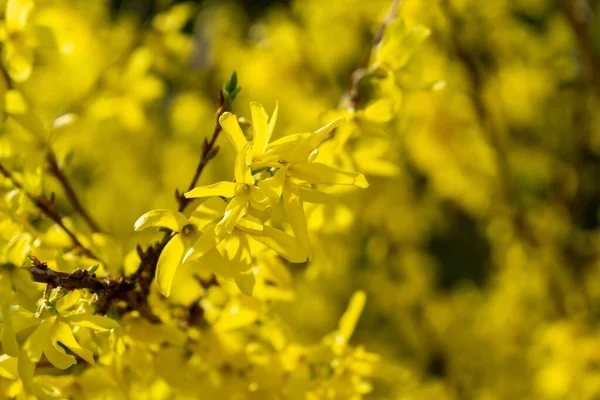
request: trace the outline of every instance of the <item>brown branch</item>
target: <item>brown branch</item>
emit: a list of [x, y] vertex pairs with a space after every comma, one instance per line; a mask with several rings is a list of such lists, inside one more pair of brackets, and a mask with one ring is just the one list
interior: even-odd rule
[[58, 180], [66, 195], [67, 199], [76, 213], [82, 216], [82, 217], [93, 232], [102, 232], [102, 230], [97, 222], [93, 219], [89, 213], [83, 206], [70, 182], [65, 174], [61, 169], [57, 161], [56, 156], [50, 148], [48, 151], [47, 158], [49, 166], [49, 172]]
[[[513, 210], [511, 218], [514, 229], [517, 235], [534, 249], [540, 249], [541, 244], [533, 228], [527, 218], [527, 210], [522, 201], [514, 182], [513, 172], [508, 161], [508, 150], [501, 139], [504, 133], [494, 121], [492, 114], [489, 110], [483, 97], [485, 81], [485, 70], [480, 58], [472, 49], [473, 47], [461, 42], [458, 36], [461, 22], [458, 16], [452, 12], [450, 5], [446, 2], [446, 13], [449, 21], [451, 46], [457, 59], [463, 66], [471, 86], [469, 96], [474, 108], [476, 120], [488, 144], [496, 153], [499, 177], [505, 201]], [[556, 310], [562, 315], [568, 313], [564, 303], [566, 296], [563, 292], [560, 273], [554, 269], [549, 269], [550, 276], [549, 289], [554, 293], [552, 297], [555, 302]], [[589, 312], [593, 311], [588, 291], [582, 283], [580, 278], [574, 274], [574, 279], [580, 290]], [[591, 53], [587, 53], [584, 57], [593, 71], [588, 71], [590, 80], [593, 85], [597, 85], [598, 67], [591, 67], [594, 63]], [[567, 248], [565, 252], [572, 261], [575, 257], [569, 252], [573, 249]], [[563, 1], [563, 6], [573, 1]], [[577, 264], [571, 261], [571, 265]], [[580, 30], [578, 35], [584, 31]]]
[[449, 22], [450, 38], [450, 47], [463, 67], [471, 87], [468, 93], [471, 102], [474, 108], [476, 120], [487, 143], [496, 153], [499, 176], [502, 186], [503, 194], [506, 202], [514, 207], [513, 223], [518, 232], [534, 245], [538, 242], [532, 230], [526, 222], [522, 202], [514, 185], [513, 175], [507, 157], [507, 152], [501, 140], [502, 135], [500, 130], [494, 122], [493, 117], [489, 111], [483, 96], [485, 82], [484, 69], [479, 58], [470, 47], [462, 43], [459, 37], [460, 21], [459, 17], [453, 13], [449, 4], [445, 1], [446, 14]]
[[[32, 257], [33, 266], [29, 268], [32, 278], [35, 282], [47, 284], [53, 288], [60, 287], [68, 289], [87, 289], [96, 295], [96, 314], [106, 314], [111, 308], [120, 313], [132, 311], [137, 311], [151, 322], [156, 323], [162, 322], [152, 311], [148, 301], [151, 285], [154, 279], [158, 260], [163, 249], [176, 233], [170, 230], [166, 230], [162, 240], [144, 250], [139, 244], [137, 248], [141, 260], [138, 269], [129, 276], [116, 278], [108, 277], [99, 278], [85, 270], [78, 269], [70, 273], [59, 272], [50, 269], [46, 263]], [[76, 245], [89, 257], [99, 259], [81, 244], [75, 235], [64, 225], [60, 216], [54, 209], [52, 202], [44, 197], [35, 195], [25, 190], [21, 183], [0, 162], [0, 173], [10, 180], [14, 186], [23, 191], [28, 198], [48, 217], [62, 228]], [[197, 182], [208, 162], [217, 154], [218, 148], [215, 144], [221, 131], [218, 118], [231, 107], [225, 100], [222, 92], [220, 92], [215, 126], [210, 140], [205, 140], [200, 161], [189, 186], [189, 190], [196, 186]], [[190, 201], [178, 193], [179, 212], [184, 211]], [[192, 309], [193, 321], [201, 319], [202, 311], [198, 309]], [[50, 165], [56, 164], [56, 158], [50, 155]], [[218, 284], [214, 276], [208, 284]]]
[[64, 224], [60, 215], [55, 209], [53, 203], [48, 199], [46, 197], [35, 195], [24, 188], [22, 184], [15, 178], [13, 174], [9, 171], [0, 163], [0, 174], [10, 180], [13, 185], [24, 193], [44, 215], [57, 224], [69, 237], [75, 246], [80, 249], [85, 256], [98, 260], [101, 260], [92, 251], [84, 246], [73, 232]]
[[[165, 235], [160, 242], [148, 247], [145, 251], [138, 244], [138, 251], [141, 261], [137, 270], [129, 276], [116, 279], [109, 277], [99, 278], [85, 270], [78, 269], [70, 273], [59, 272], [49, 269], [47, 264], [32, 257], [33, 265], [30, 269], [33, 281], [41, 283], [45, 283], [52, 287], [62, 287], [68, 289], [88, 289], [96, 295], [96, 313], [104, 314], [114, 307], [116, 302], [121, 301], [116, 308], [122, 313], [135, 310], [152, 322], [160, 322], [159, 318], [151, 311], [148, 301], [151, 284], [153, 282], [158, 260], [163, 249], [175, 233], [165, 229]], [[6, 177], [32, 201], [41, 212], [58, 225], [69, 236], [72, 241], [86, 256], [99, 260], [92, 252], [83, 245], [72, 231], [64, 225], [61, 217], [54, 208], [53, 202], [42, 196], [37, 196], [24, 189], [21, 183], [0, 162], [0, 173]], [[208, 162], [217, 155], [219, 148], [216, 143], [221, 130], [218, 117], [230, 109], [231, 99], [226, 100], [222, 89], [219, 94], [215, 126], [210, 140], [205, 139], [200, 160], [187, 191], [192, 190], [196, 185]], [[65, 192], [67, 199], [76, 213], [80, 214], [92, 231], [101, 232], [100, 227], [85, 209], [68, 179], [61, 169], [51, 148], [49, 147], [47, 156], [49, 171], [59, 182]], [[176, 191], [179, 212], [183, 212], [193, 200]], [[12, 82], [5, 69], [0, 67], [0, 73], [4, 78], [9, 88], [13, 87]], [[195, 310], [192, 314], [197, 315], [201, 311]]]
[[[138, 245], [137, 249], [141, 262], [136, 271], [125, 280], [138, 282], [138, 290], [133, 293], [129, 294], [129, 301], [134, 297], [135, 301], [143, 307], [147, 306], [149, 311], [147, 300], [149, 295], [151, 286], [155, 276], [158, 260], [162, 251], [175, 234], [173, 231], [166, 229], [162, 241], [148, 247], [145, 251]], [[188, 187], [188, 191], [193, 189], [197, 183], [208, 162], [216, 156], [219, 148], [215, 145], [221, 130], [219, 119], [222, 114], [230, 109], [230, 104], [225, 99], [223, 91], [219, 91], [218, 106], [215, 119], [215, 125], [210, 140], [205, 139], [199, 163]], [[178, 204], [178, 211], [182, 213], [193, 200], [185, 198], [179, 191], [176, 191], [176, 197]], [[118, 292], [112, 296], [118, 297]]]
[[577, 46], [580, 53], [584, 71], [595, 90], [600, 94], [600, 55], [593, 42], [592, 35], [592, 28], [589, 23], [594, 20], [594, 9], [586, 2], [578, 2], [574, 0], [561, 0], [560, 5], [561, 9], [575, 36]]
[[62, 287], [66, 289], [87, 289], [93, 292], [98, 292], [105, 291], [111, 284], [111, 278], [98, 278], [95, 273], [90, 274], [87, 270], [77, 269], [69, 273], [55, 271], [49, 268], [47, 264], [30, 255], [33, 265], [29, 268], [33, 281], [40, 283], [45, 283], [52, 287]]
[[372, 49], [376, 48], [380, 43], [383, 38], [384, 33], [387, 26], [393, 22], [397, 17], [398, 13], [402, 0], [393, 0], [392, 4], [391, 4], [389, 9], [381, 23], [378, 30], [374, 36], [372, 42]]
[[352, 75], [352, 81], [350, 89], [341, 99], [340, 104], [344, 103], [345, 101], [349, 101], [349, 106], [351, 110], [356, 109], [362, 99], [359, 87], [359, 82], [366, 74], [368, 70], [369, 61], [373, 52], [382, 41], [387, 26], [393, 22], [397, 17], [402, 0], [393, 0], [386, 14], [373, 37], [371, 43], [368, 53], [365, 54], [359, 66], [354, 71]]
[[[193, 177], [186, 192], [192, 190], [196, 185], [204, 169], [210, 160], [218, 154], [219, 147], [214, 145], [222, 129], [219, 122], [220, 115], [229, 110], [229, 107], [224, 97], [222, 89], [219, 93], [218, 106], [215, 119], [216, 119], [214, 129], [210, 140], [205, 139], [203, 143], [203, 147], [200, 160]], [[193, 200], [185, 197], [183, 193], [176, 191], [176, 196], [179, 206], [178, 211], [182, 213], [185, 209]]]
[[[80, 214], [89, 226], [94, 232], [100, 232], [102, 231], [99, 226], [85, 209], [68, 179], [58, 164], [56, 156], [51, 147], [47, 143], [48, 149], [47, 160], [48, 160], [50, 173], [58, 180], [66, 195], [67, 199], [75, 211]], [[4, 79], [8, 89], [14, 89], [13, 83], [5, 68], [0, 68], [0, 74]]]

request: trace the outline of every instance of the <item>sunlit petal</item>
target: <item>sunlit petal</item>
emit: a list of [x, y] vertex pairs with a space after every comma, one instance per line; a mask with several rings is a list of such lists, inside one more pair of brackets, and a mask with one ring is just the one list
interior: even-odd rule
[[241, 151], [244, 146], [248, 143], [242, 130], [237, 120], [236, 116], [228, 112], [224, 112], [219, 119], [219, 122], [223, 130], [227, 135], [234, 147], [237, 152]]
[[211, 185], [197, 187], [188, 192], [184, 194], [186, 198], [198, 198], [218, 196], [229, 198], [234, 196], [235, 192], [236, 184], [233, 182], [222, 181]]
[[364, 175], [354, 172], [347, 172], [319, 163], [308, 163], [291, 166], [289, 170], [292, 174], [293, 177], [310, 183], [323, 184], [346, 185], [351, 185], [363, 188], [369, 187]]

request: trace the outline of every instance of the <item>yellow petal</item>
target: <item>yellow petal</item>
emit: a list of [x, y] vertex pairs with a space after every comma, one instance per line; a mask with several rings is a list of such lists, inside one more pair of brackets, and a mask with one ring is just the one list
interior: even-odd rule
[[191, 16], [194, 9], [192, 3], [183, 3], [181, 4], [177, 4], [171, 7], [166, 11], [160, 13], [155, 16], [152, 22], [153, 27], [159, 31], [165, 33], [178, 31], [182, 29]]
[[260, 104], [252, 102], [250, 105], [254, 138], [253, 139], [251, 157], [253, 159], [261, 155], [265, 150], [269, 141], [268, 122], [268, 116], [264, 109], [264, 107]]
[[22, 382], [24, 387], [27, 391], [31, 391], [33, 383], [34, 374], [35, 368], [35, 362], [31, 361], [24, 349], [21, 349], [18, 359], [18, 368], [19, 376]]
[[[268, 161], [275, 162], [279, 160], [289, 160], [294, 150], [303, 139], [309, 135], [307, 134], [291, 134], [293, 135], [288, 135], [274, 141], [269, 144], [266, 151], [262, 156], [260, 160], [261, 163], [267, 163]], [[257, 168], [253, 164], [253, 168]]]
[[351, 185], [363, 188], [369, 187], [364, 175], [359, 173], [342, 171], [324, 164], [318, 163], [308, 163], [306, 164], [300, 164], [292, 166], [289, 170], [291, 171], [293, 177], [311, 183], [322, 184]]
[[375, 55], [378, 62], [385, 65], [394, 70], [400, 69], [406, 66], [409, 62], [422, 42], [430, 35], [431, 31], [427, 28], [420, 26], [407, 27], [403, 20], [396, 20], [388, 25], [382, 41], [376, 51]]
[[156, 77], [152, 76], [145, 76], [132, 82], [128, 89], [129, 93], [134, 97], [143, 102], [149, 102], [157, 99], [162, 96], [165, 90], [165, 86], [162, 80]]
[[[18, 306], [11, 306], [12, 316], [11, 315], [13, 327], [15, 334], [23, 330], [31, 327], [37, 325], [39, 321], [34, 314], [29, 311]], [[17, 289], [20, 290], [19, 285], [17, 285]], [[16, 284], [17, 281], [12, 281]]]
[[12, 357], [18, 357], [19, 349], [14, 330], [13, 325], [12, 317], [9, 305], [2, 306], [2, 313], [3, 319], [1, 340], [3, 352]]
[[158, 227], [167, 228], [178, 233], [187, 223], [187, 218], [181, 213], [166, 209], [156, 209], [148, 212], [140, 217], [134, 224], [134, 230], [138, 231], [144, 229], [151, 227]]
[[262, 234], [263, 230], [263, 223], [258, 219], [252, 216], [247, 214], [247, 215], [237, 221], [236, 227], [246, 232], [254, 234]]
[[129, 59], [125, 72], [126, 76], [130, 79], [140, 78], [144, 76], [150, 69], [154, 61], [154, 57], [152, 52], [149, 48], [142, 46], [135, 49], [132, 53]]
[[297, 239], [298, 239], [310, 257], [310, 244], [307, 223], [302, 201], [297, 190], [293, 184], [286, 182], [285, 189], [283, 192], [283, 203], [287, 218]]
[[247, 143], [245, 136], [237, 120], [236, 116], [228, 112], [224, 112], [219, 119], [219, 123], [233, 145], [236, 151], [240, 152]]
[[27, 103], [23, 95], [20, 91], [16, 90], [8, 90], [5, 94], [5, 105], [7, 114], [12, 114], [21, 115], [26, 113], [28, 108]]
[[359, 318], [364, 308], [366, 301], [366, 295], [364, 291], [356, 291], [353, 295], [345, 312], [341, 318], [339, 324], [338, 331], [342, 338], [346, 341], [350, 338], [353, 333]]
[[263, 235], [252, 235], [251, 237], [275, 251], [290, 262], [299, 263], [303, 262], [307, 260], [307, 254], [300, 242], [290, 235], [277, 229], [265, 225], [263, 229]]
[[231, 304], [222, 312], [218, 321], [213, 326], [214, 332], [226, 332], [239, 329], [254, 323], [258, 318], [257, 312], [247, 307], [241, 307], [237, 304]]
[[116, 321], [110, 318], [98, 315], [84, 313], [82, 314], [76, 314], [70, 315], [66, 317], [61, 317], [67, 322], [72, 325], [91, 329], [95, 331], [105, 331], [116, 328], [120, 325]]
[[41, 358], [42, 354], [44, 350], [44, 344], [46, 339], [50, 337], [51, 329], [56, 317], [51, 317], [45, 319], [40, 323], [36, 329], [29, 337], [24, 344], [23, 348], [26, 352], [29, 359], [34, 362], [39, 362]]
[[235, 263], [241, 263], [245, 265], [244, 270], [248, 269], [252, 260], [248, 241], [245, 234], [238, 231], [234, 231], [225, 241], [224, 252], [224, 257], [231, 261]]
[[294, 164], [307, 163], [310, 155], [328, 136], [328, 135], [344, 121], [343, 116], [322, 127], [303, 140], [295, 149], [290, 160], [290, 164]]
[[364, 117], [369, 120], [378, 123], [384, 123], [390, 121], [394, 116], [395, 109], [395, 104], [393, 99], [387, 98], [383, 98], [375, 101], [369, 104], [364, 110]]
[[12, 80], [20, 83], [28, 80], [31, 75], [33, 68], [34, 55], [32, 49], [19, 42], [11, 41], [3, 42], [2, 57], [3, 64]]
[[236, 183], [223, 181], [210, 185], [197, 187], [184, 194], [186, 198], [197, 198], [219, 196], [228, 198], [234, 196], [235, 194]]
[[218, 197], [212, 197], [208, 199], [192, 212], [190, 216], [190, 221], [194, 223], [198, 227], [202, 228], [208, 224], [218, 219], [221, 219], [225, 211], [227, 204], [224, 200]]
[[247, 210], [248, 205], [248, 201], [247, 196], [235, 196], [229, 203], [227, 207], [223, 217], [215, 227], [215, 233], [218, 238], [223, 238], [230, 233], [234, 229], [235, 225], [239, 219], [245, 215]]
[[197, 261], [214, 273], [224, 277], [231, 278], [237, 275], [243, 269], [238, 265], [236, 265], [225, 257], [215, 248], [213, 248], [206, 253], [203, 257]]
[[53, 337], [49, 337], [45, 339], [44, 348], [44, 354], [50, 363], [54, 365], [58, 369], [64, 370], [77, 363], [75, 357], [68, 355], [57, 343]]
[[93, 353], [89, 350], [84, 348], [77, 342], [69, 325], [64, 322], [58, 321], [54, 327], [54, 338], [80, 357], [90, 364], [94, 365], [95, 361], [93, 355]]
[[193, 245], [184, 256], [183, 262], [186, 262], [196, 260], [202, 257], [212, 249], [215, 248], [220, 241], [216, 236], [215, 231], [215, 223], [206, 226], [202, 235]]
[[55, 385], [55, 383], [60, 385], [64, 388], [66, 386], [74, 383], [76, 377], [70, 376], [56, 377], [56, 378], [48, 376], [36, 376], [35, 383], [32, 388], [33, 390], [33, 394], [40, 400], [53, 400], [64, 399], [65, 397], [64, 393]]
[[287, 168], [280, 168], [273, 177], [258, 182], [258, 186], [262, 193], [263, 193], [270, 199], [270, 204], [274, 204], [278, 202], [281, 196], [282, 191], [286, 176]]
[[7, 30], [11, 33], [22, 31], [25, 27], [30, 13], [34, 6], [34, 0], [9, 0], [6, 4], [6, 10], [5, 15]]
[[271, 208], [267, 208], [264, 210], [258, 210], [254, 208], [249, 208], [248, 210], [248, 214], [249, 214], [263, 222], [263, 223], [268, 221], [272, 216], [272, 210]]
[[237, 153], [234, 169], [234, 176], [237, 183], [243, 183], [249, 185], [253, 185], [253, 179], [251, 173], [250, 166], [247, 159], [250, 146], [246, 145]]
[[339, 200], [338, 196], [334, 194], [327, 193], [316, 190], [309, 187], [295, 186], [302, 201], [310, 203], [321, 204], [331, 204]]
[[156, 276], [156, 280], [159, 291], [167, 298], [170, 294], [171, 288], [174, 276], [177, 269], [181, 264], [184, 253], [185, 247], [180, 235], [175, 235], [167, 244], [161, 252], [157, 265]]
[[267, 136], [268, 136], [267, 145], [270, 140], [274, 131], [275, 126], [277, 122], [278, 114], [278, 102], [276, 101], [275, 109], [274, 110], [270, 120], [269, 120]]
[[252, 270], [238, 274], [235, 278], [235, 282], [241, 292], [249, 296], [252, 296], [253, 290], [256, 282], [254, 274]]
[[273, 204], [270, 199], [262, 190], [257, 187], [252, 185], [253, 186], [249, 186], [249, 195], [250, 193], [249, 199], [250, 205], [254, 208], [261, 211], [264, 210]]
[[11, 114], [12, 118], [16, 120], [21, 126], [42, 141], [46, 141], [48, 131], [44, 126], [40, 119], [29, 108], [25, 114]]

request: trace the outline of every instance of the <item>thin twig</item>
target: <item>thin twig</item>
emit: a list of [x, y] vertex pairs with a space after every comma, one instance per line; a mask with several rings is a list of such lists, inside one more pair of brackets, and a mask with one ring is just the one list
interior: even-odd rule
[[[134, 281], [138, 282], [140, 291], [137, 295], [137, 302], [142, 305], [147, 305], [147, 298], [150, 293], [150, 289], [155, 276], [158, 260], [162, 251], [171, 239], [175, 236], [175, 232], [169, 230], [165, 230], [165, 234], [160, 242], [148, 247], [145, 251], [138, 245], [138, 251], [141, 261], [137, 269], [131, 276], [127, 277], [127, 281]], [[188, 191], [193, 189], [196, 185], [201, 175], [209, 161], [215, 157], [218, 151], [216, 144], [219, 135], [222, 130], [219, 123], [219, 118], [224, 112], [229, 110], [230, 104], [225, 100], [223, 92], [221, 90], [219, 94], [215, 125], [210, 140], [205, 139], [199, 163], [188, 187]], [[178, 208], [179, 212], [183, 212], [192, 200], [186, 198], [176, 190], [176, 196], [179, 206]]]
[[[534, 249], [539, 249], [541, 245], [533, 228], [527, 220], [526, 209], [520, 197], [514, 182], [513, 173], [508, 162], [508, 152], [501, 139], [503, 133], [495, 123], [482, 95], [484, 89], [485, 79], [483, 66], [476, 54], [460, 41], [458, 37], [457, 26], [459, 21], [457, 16], [452, 11], [448, 3], [446, 3], [446, 12], [450, 22], [451, 42], [456, 57], [463, 65], [471, 85], [469, 95], [475, 110], [475, 117], [484, 137], [497, 156], [499, 175], [505, 202], [513, 208], [512, 223], [516, 233], [529, 245]], [[567, 312], [560, 282], [561, 277], [556, 269], [550, 269], [550, 290], [557, 292], [553, 297], [557, 311], [563, 315]], [[591, 303], [586, 288], [578, 279], [577, 282], [589, 312], [592, 311]], [[590, 71], [589, 78], [594, 85], [594, 75], [596, 71]], [[569, 259], [573, 259], [573, 255], [569, 255]]]
[[[107, 277], [100, 278], [83, 270], [78, 269], [70, 273], [59, 272], [48, 268], [47, 264], [32, 257], [33, 265], [30, 269], [33, 281], [47, 284], [53, 287], [63, 287], [67, 289], [87, 289], [97, 295], [96, 312], [103, 315], [116, 305], [117, 311], [123, 313], [136, 310], [149, 321], [157, 324], [161, 320], [152, 312], [148, 299], [151, 285], [154, 279], [157, 263], [163, 249], [175, 234], [172, 230], [166, 230], [162, 240], [144, 250], [138, 245], [138, 253], [141, 259], [139, 267], [133, 274], [117, 278]], [[92, 253], [81, 244], [77, 238], [62, 222], [60, 217], [49, 200], [43, 197], [34, 195], [25, 190], [22, 184], [0, 163], [0, 173], [10, 180], [14, 186], [22, 190], [31, 201], [46, 215], [63, 229], [78, 247], [87, 255], [97, 259]], [[218, 148], [215, 144], [221, 130], [218, 120], [220, 116], [230, 108], [220, 91], [215, 127], [211, 139], [206, 141], [203, 150], [198, 166], [190, 184], [190, 190], [195, 186], [208, 162], [216, 155]], [[186, 206], [191, 202], [183, 197], [178, 197], [180, 211], [184, 211]], [[200, 318], [201, 312], [197, 310], [193, 313]]]
[[35, 205], [40, 211], [59, 226], [69, 237], [75, 246], [80, 249], [85, 256], [98, 260], [100, 260], [93, 252], [82, 244], [73, 231], [72, 231], [64, 224], [60, 215], [54, 208], [53, 203], [48, 199], [42, 196], [37, 196], [25, 189], [19, 181], [15, 178], [13, 174], [9, 171], [0, 163], [0, 173], [8, 179], [9, 179], [14, 186], [22, 191]]
[[450, 24], [450, 44], [455, 56], [462, 63], [471, 87], [468, 93], [475, 112], [477, 122], [483, 134], [482, 136], [496, 153], [499, 176], [506, 201], [514, 207], [514, 224], [520, 234], [533, 244], [537, 244], [537, 238], [525, 220], [522, 202], [514, 185], [513, 175], [507, 157], [507, 152], [500, 138], [503, 136], [494, 122], [483, 97], [484, 86], [485, 82], [484, 72], [478, 57], [466, 46], [460, 40], [458, 36], [459, 19], [452, 11], [449, 4], [445, 3], [447, 16]]
[[[49, 165], [51, 174], [58, 180], [66, 195], [67, 199], [75, 211], [80, 214], [89, 226], [94, 232], [100, 232], [102, 231], [99, 226], [85, 209], [82, 204], [68, 179], [65, 174], [61, 169], [57, 161], [56, 155], [50, 145], [46, 143], [48, 150], [47, 158]], [[14, 89], [13, 83], [5, 68], [0, 68], [0, 72], [6, 83], [8, 89]]]
[[355, 70], [352, 75], [352, 81], [350, 89], [341, 99], [340, 104], [348, 101], [350, 110], [355, 110], [361, 102], [361, 94], [359, 88], [359, 82], [364, 77], [368, 70], [369, 62], [374, 51], [379, 45], [383, 39], [386, 28], [390, 24], [397, 18], [399, 10], [402, 0], [393, 0], [388, 10], [372, 39], [368, 53], [365, 54], [360, 65]]
[[58, 180], [64, 191], [68, 200], [75, 212], [79, 214], [86, 222], [93, 232], [102, 232], [102, 230], [97, 222], [93, 219], [88, 211], [84, 208], [75, 191], [64, 172], [61, 169], [58, 163], [55, 155], [51, 148], [48, 151], [47, 158], [49, 165], [49, 172]]
[[[227, 102], [225, 101], [222, 89], [219, 93], [218, 104], [218, 108], [216, 114], [216, 119], [214, 129], [210, 140], [205, 139], [200, 160], [193, 177], [188, 187], [187, 191], [191, 191], [196, 185], [204, 169], [209, 161], [217, 155], [219, 147], [214, 145], [216, 142], [222, 129], [219, 123], [219, 119], [222, 114], [228, 110]], [[178, 211], [183, 212], [188, 205], [194, 200], [187, 198], [182, 194], [177, 191], [176, 195], [179, 206]]]
[[69, 273], [55, 271], [49, 268], [47, 264], [32, 256], [29, 256], [33, 264], [29, 269], [33, 279], [36, 282], [48, 284], [51, 288], [62, 287], [66, 289], [87, 289], [93, 292], [100, 292], [106, 290], [110, 285], [111, 278], [98, 278], [94, 273], [90, 273], [86, 270], [77, 269]]
[[594, 20], [594, 9], [586, 2], [578, 2], [574, 0], [561, 0], [560, 5], [561, 9], [574, 33], [577, 45], [579, 50], [584, 71], [596, 91], [600, 94], [600, 55], [593, 42], [592, 29], [589, 23]]
[[378, 30], [374, 36], [372, 42], [372, 47], [373, 49], [377, 47], [383, 38], [384, 33], [387, 26], [393, 22], [397, 17], [402, 0], [393, 0], [393, 1], [380, 25]]

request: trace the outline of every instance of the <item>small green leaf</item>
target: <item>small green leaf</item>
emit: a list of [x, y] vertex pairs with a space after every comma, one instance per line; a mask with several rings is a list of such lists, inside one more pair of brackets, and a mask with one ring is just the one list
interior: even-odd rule
[[99, 267], [99, 264], [94, 264], [96, 265], [91, 266], [87, 269], [88, 273], [92, 274], [96, 272]]
[[237, 72], [233, 71], [230, 77], [226, 82], [224, 86], [224, 90], [228, 92], [231, 92], [235, 90], [237, 86]]
[[228, 103], [232, 102], [236, 97], [242, 88], [237, 86], [238, 82], [237, 75], [236, 71], [233, 71], [231, 75], [228, 79], [223, 86], [223, 93], [225, 98]]

